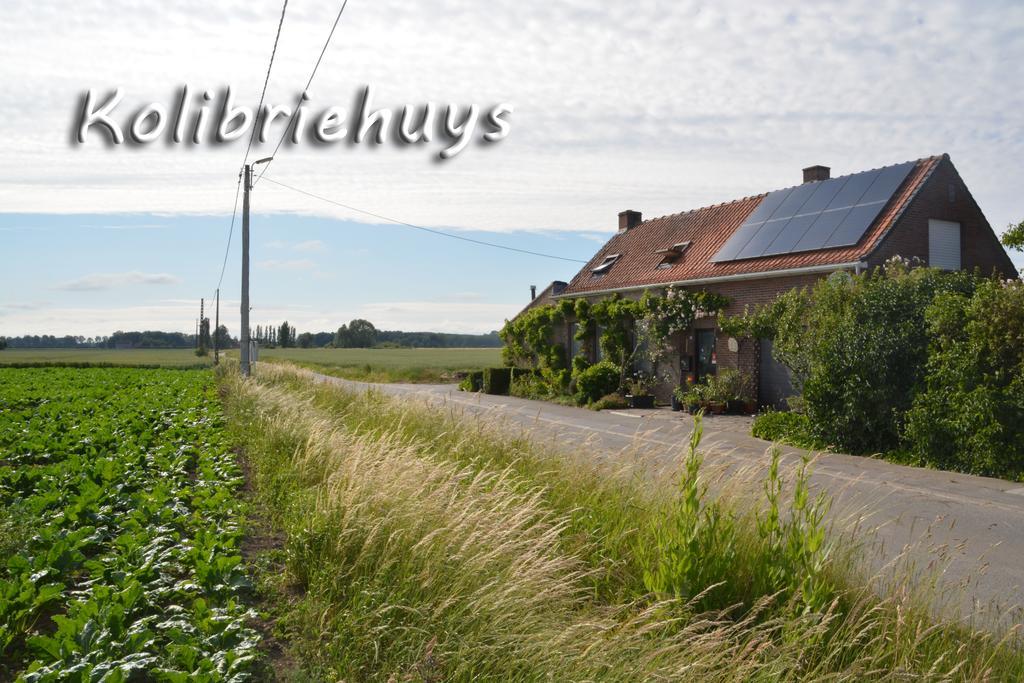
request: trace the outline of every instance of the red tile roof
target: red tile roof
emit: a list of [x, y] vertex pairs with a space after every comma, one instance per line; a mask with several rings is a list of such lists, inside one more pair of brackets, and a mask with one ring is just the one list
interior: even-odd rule
[[[861, 260], [875, 248], [945, 155], [919, 159], [902, 184], [858, 243], [852, 246], [716, 263], [710, 260], [768, 193], [648, 220], [627, 231], [614, 235], [570, 282], [563, 295], [667, 284], [724, 276], [759, 273], [815, 266], [837, 265]], [[657, 269], [665, 254], [660, 251], [682, 242], [691, 243], [672, 268]], [[592, 269], [613, 253], [622, 255], [604, 277], [593, 277]]]

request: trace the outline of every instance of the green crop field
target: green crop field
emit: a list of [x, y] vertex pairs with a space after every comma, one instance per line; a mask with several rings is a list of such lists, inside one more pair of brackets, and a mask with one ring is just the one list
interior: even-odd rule
[[241, 505], [236, 495], [243, 479], [223, 433], [223, 419], [212, 373], [202, 370], [49, 367], [45, 368], [0, 368], [0, 680], [51, 681], [115, 681], [138, 680], [187, 681], [240, 680], [249, 672], [260, 638], [245, 623], [253, 614], [238, 601], [248, 585], [239, 550]]
[[350, 379], [385, 382], [452, 382], [454, 372], [501, 365], [501, 348], [434, 348], [412, 349], [260, 349], [260, 360], [285, 360], [330, 374]]
[[45, 364], [80, 364], [134, 366], [200, 367], [212, 364], [212, 356], [197, 357], [192, 349], [131, 349], [125, 350], [103, 349], [8, 349], [0, 351], [0, 365]]

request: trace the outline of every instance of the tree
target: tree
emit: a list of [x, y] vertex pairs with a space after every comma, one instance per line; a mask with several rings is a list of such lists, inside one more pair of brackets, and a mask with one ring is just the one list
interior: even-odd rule
[[225, 325], [220, 325], [215, 332], [215, 336], [218, 348], [223, 349], [231, 347], [233, 343], [227, 328]]
[[359, 348], [368, 348], [375, 345], [377, 338], [377, 331], [374, 325], [370, 322], [364, 319], [353, 319], [348, 326], [348, 331], [352, 347]]
[[7, 342], [5, 338], [4, 337], [0, 337], [0, 350], [4, 350], [7, 346]]
[[300, 348], [308, 348], [312, 347], [314, 339], [313, 335], [309, 332], [305, 332], [297, 336], [297, 343]]
[[277, 336], [276, 338], [278, 345], [284, 348], [292, 345], [292, 336], [293, 328], [290, 327], [287, 321], [284, 321], [277, 330]]
[[1010, 224], [1007, 229], [1003, 234], [1001, 238], [1003, 245], [1009, 248], [1021, 251], [1024, 251], [1024, 220], [1016, 225]]

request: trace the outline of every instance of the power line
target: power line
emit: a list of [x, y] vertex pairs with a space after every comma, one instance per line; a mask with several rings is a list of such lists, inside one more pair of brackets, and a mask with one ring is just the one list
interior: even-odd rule
[[239, 179], [236, 185], [236, 191], [230, 228], [221, 271], [218, 280], [217, 289], [220, 289], [225, 272], [226, 266], [228, 260], [233, 232], [233, 228], [236, 221], [238, 201], [241, 185], [241, 175], [239, 175]]
[[[252, 129], [243, 160], [242, 168], [244, 168], [255, 137], [258, 122], [268, 85], [273, 63], [276, 55], [276, 51], [281, 33], [288, 3], [288, 0], [284, 0], [272, 50], [258, 106], [254, 116]], [[232, 217], [224, 258], [216, 289], [220, 289], [226, 268], [227, 261], [229, 257], [234, 225], [236, 220], [239, 194], [241, 185], [241, 173], [236, 188]]]
[[[319, 56], [315, 64], [303, 90], [303, 95], [308, 91], [340, 21], [342, 15], [347, 5], [348, 0], [343, 0], [342, 4]], [[262, 171], [253, 184], [254, 186], [263, 178], [273, 159], [277, 154], [288, 133], [288, 126], [286, 126], [272, 154], [270, 155], [271, 159], [264, 167]], [[296, 112], [302, 101], [302, 96], [301, 94], [296, 105]]]
[[247, 163], [248, 155], [251, 149], [256, 133], [257, 127], [262, 109], [266, 91], [268, 86], [270, 75], [282, 29], [288, 3], [288, 0], [284, 0], [272, 50], [265, 78], [264, 84], [256, 111], [254, 116], [252, 129], [243, 161], [243, 166]]
[[489, 247], [535, 256], [577, 263], [585, 263], [589, 261], [543, 253], [475, 239], [413, 224], [354, 207], [286, 184], [268, 177], [267, 181], [298, 193], [353, 211], [385, 221], [433, 234]]

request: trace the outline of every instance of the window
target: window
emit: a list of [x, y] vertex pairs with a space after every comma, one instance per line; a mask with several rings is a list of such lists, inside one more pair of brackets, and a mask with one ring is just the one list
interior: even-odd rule
[[930, 219], [928, 225], [928, 265], [932, 267], [947, 270], [959, 270], [961, 266], [961, 227], [959, 223], [949, 221]]
[[619, 258], [621, 254], [613, 254], [605, 257], [601, 264], [592, 269], [592, 277], [595, 278], [604, 277]]
[[691, 243], [687, 241], [674, 244], [670, 247], [656, 251], [655, 254], [661, 254], [664, 256], [655, 268], [659, 270], [666, 270], [672, 268], [676, 263], [680, 261]]

